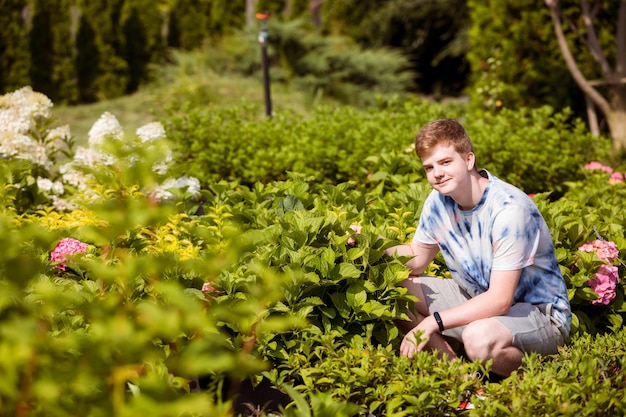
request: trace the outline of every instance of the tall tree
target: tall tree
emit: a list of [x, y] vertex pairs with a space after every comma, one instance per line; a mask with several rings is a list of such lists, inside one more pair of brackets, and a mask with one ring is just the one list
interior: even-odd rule
[[[617, 19], [615, 35], [615, 43], [614, 59], [613, 66], [600, 36], [596, 18], [600, 12], [609, 12], [610, 16], [614, 10], [608, 10], [603, 0], [580, 0], [579, 16], [575, 19], [563, 12], [559, 0], [545, 0], [545, 4], [549, 8], [557, 40], [567, 67], [576, 83], [589, 99], [604, 115], [608, 125], [615, 149], [626, 150], [626, 0], [619, 0], [619, 9], [614, 15]], [[585, 45], [599, 66], [602, 82], [591, 80], [581, 70], [565, 35], [564, 23], [577, 34], [577, 39]]]
[[29, 72], [31, 67], [31, 63], [28, 44], [29, 34], [32, 24], [32, 8], [26, 0], [9, 0], [0, 2], [2, 6], [0, 16], [0, 57], [0, 93], [8, 92], [30, 84], [30, 79]]
[[44, 93], [55, 103], [75, 103], [79, 96], [76, 69], [74, 63], [74, 40], [72, 36], [71, 19], [71, 6], [68, 0], [36, 0], [31, 3], [34, 9], [32, 29], [30, 35], [30, 49], [32, 65], [30, 73], [31, 83], [34, 90]]

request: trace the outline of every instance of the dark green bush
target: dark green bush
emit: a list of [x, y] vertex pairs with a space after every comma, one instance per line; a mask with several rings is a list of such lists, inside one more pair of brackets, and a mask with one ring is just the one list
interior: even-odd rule
[[[570, 112], [555, 113], [548, 107], [537, 109], [506, 110], [499, 114], [478, 118], [465, 114], [462, 106], [433, 104], [420, 101], [385, 102], [380, 108], [363, 111], [346, 108], [318, 108], [307, 118], [291, 113], [277, 114], [272, 120], [259, 120], [258, 109], [252, 106], [227, 109], [190, 109], [168, 119], [166, 129], [177, 147], [183, 170], [198, 176], [205, 184], [221, 179], [236, 180], [248, 185], [285, 179], [289, 171], [315, 176], [319, 182], [338, 183], [353, 180], [361, 182], [371, 173], [373, 180], [386, 183], [381, 190], [397, 181], [412, 182], [422, 177], [419, 161], [410, 147], [419, 128], [431, 120], [445, 117], [458, 118], [464, 123], [475, 145], [479, 165], [488, 169], [497, 176], [531, 193], [550, 191], [555, 199], [567, 190], [565, 182], [583, 179], [581, 167], [591, 160], [607, 158], [611, 143], [603, 138], [595, 138], [590, 135], [581, 121], [570, 122]], [[402, 178], [411, 172], [415, 176]]]
[[486, 114], [481, 117], [468, 116], [464, 123], [475, 145], [478, 165], [487, 168], [495, 175], [521, 188], [528, 193], [552, 192], [555, 198], [563, 194], [567, 189], [565, 182], [583, 179], [582, 167], [591, 160], [606, 158], [610, 150], [610, 141], [602, 137], [592, 137], [581, 120], [571, 121], [571, 113], [567, 110], [558, 113], [547, 107], [533, 109], [523, 108], [515, 111], [506, 109], [495, 115]]
[[387, 107], [362, 112], [348, 107], [333, 108], [319, 107], [307, 118], [291, 113], [278, 114], [271, 119], [259, 120], [259, 109], [251, 105], [229, 109], [207, 108], [186, 109], [171, 116], [165, 123], [168, 136], [176, 147], [181, 170], [198, 177], [205, 185], [220, 180], [236, 180], [246, 185], [251, 185], [258, 181], [266, 183], [287, 178], [287, 173], [291, 171], [315, 177], [318, 182], [336, 184], [352, 180], [361, 182], [387, 165], [397, 167], [398, 171], [389, 174], [404, 174], [416, 167], [415, 161], [401, 156], [390, 156], [387, 161], [367, 158], [393, 152], [404, 154], [411, 145], [418, 127], [430, 120], [443, 117], [460, 117], [460, 109], [430, 104], [424, 101], [411, 101], [400, 103], [387, 103]]

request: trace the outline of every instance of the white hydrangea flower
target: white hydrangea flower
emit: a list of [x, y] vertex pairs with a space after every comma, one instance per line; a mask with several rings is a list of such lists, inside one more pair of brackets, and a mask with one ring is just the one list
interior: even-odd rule
[[29, 137], [20, 133], [8, 131], [0, 131], [0, 155], [3, 155], [7, 157], [13, 157], [30, 161], [47, 169], [51, 169], [53, 165], [49, 158], [45, 145], [36, 141]]
[[200, 191], [200, 183], [198, 179], [193, 177], [184, 176], [176, 179], [171, 178], [166, 180], [163, 184], [154, 188], [152, 194], [158, 201], [167, 201], [175, 198], [174, 194], [167, 190], [187, 188], [187, 192], [196, 197]]
[[62, 183], [58, 181], [53, 181], [47, 178], [42, 177], [38, 177], [36, 181], [39, 189], [46, 192], [58, 195], [62, 195], [65, 191]]
[[46, 136], [46, 140], [52, 140], [58, 138], [63, 139], [61, 140], [66, 140], [70, 139], [71, 136], [70, 127], [69, 125], [63, 125], [50, 130], [47, 134]]
[[171, 192], [166, 190], [164, 187], [160, 186], [156, 186], [152, 191], [150, 194], [158, 201], [166, 201], [171, 200], [175, 198], [175, 195]]
[[65, 164], [60, 167], [60, 172], [62, 176], [62, 181], [67, 184], [77, 187], [79, 189], [83, 189], [87, 188], [87, 184], [91, 177], [77, 169], [72, 162]]
[[160, 122], [152, 122], [140, 127], [136, 130], [136, 134], [139, 139], [143, 142], [148, 142], [160, 139], [166, 138], [166, 134], [165, 130], [163, 126]]
[[50, 117], [53, 104], [51, 100], [43, 94], [33, 91], [30, 85], [10, 93], [0, 96], [0, 129], [17, 133], [26, 133], [34, 129], [37, 123], [38, 119], [45, 119]]
[[173, 181], [174, 186], [171, 188], [187, 188], [187, 192], [196, 197], [200, 192], [200, 183], [198, 179], [194, 177], [183, 176]]
[[18, 155], [23, 149], [29, 148], [31, 143], [33, 140], [29, 137], [21, 133], [16, 132], [12, 131], [0, 131], [0, 154], [9, 157]]
[[93, 125], [88, 133], [88, 144], [93, 147], [102, 145], [106, 138], [113, 138], [119, 140], [123, 139], [124, 133], [123, 129], [117, 118], [109, 112], [105, 112], [101, 116]]
[[51, 199], [52, 199], [52, 204], [56, 211], [71, 211], [76, 209], [77, 205], [67, 200], [54, 195], [53, 195]]
[[79, 147], [76, 150], [74, 157], [74, 161], [79, 164], [87, 166], [102, 165], [112, 166], [115, 162], [115, 158], [110, 155], [91, 148]]
[[49, 179], [48, 178], [38, 177], [36, 181], [37, 182], [37, 186], [40, 190], [48, 192], [52, 190], [53, 186], [53, 182]]
[[57, 152], [63, 148], [67, 147], [67, 143], [71, 137], [70, 129], [69, 125], [65, 125], [53, 129], [48, 132], [45, 138], [45, 142], [47, 147], [51, 153]]
[[4, 131], [14, 132], [22, 134], [27, 132], [31, 129], [32, 125], [32, 121], [28, 118], [23, 117], [19, 109], [11, 107], [12, 108], [2, 108], [0, 104], [0, 125]]
[[52, 187], [52, 192], [57, 195], [61, 195], [64, 194], [65, 190], [62, 182], [58, 181], [54, 181]]
[[165, 157], [164, 161], [157, 163], [153, 164], [152, 171], [160, 175], [165, 175], [169, 169], [169, 167], [173, 161], [173, 154], [170, 150]]

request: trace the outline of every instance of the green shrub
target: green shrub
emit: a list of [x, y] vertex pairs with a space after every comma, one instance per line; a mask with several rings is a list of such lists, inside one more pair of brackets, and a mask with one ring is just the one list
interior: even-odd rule
[[[460, 359], [452, 361], [438, 359], [433, 355], [421, 351], [411, 360], [397, 355], [392, 349], [354, 341], [350, 344], [336, 343], [312, 344], [306, 339], [301, 345], [302, 351], [290, 358], [290, 371], [272, 371], [267, 374], [281, 385], [291, 383], [301, 394], [325, 393], [338, 403], [358, 405], [362, 410], [360, 415], [369, 413], [388, 416], [443, 415], [492, 416], [571, 416], [578, 415], [593, 416], [622, 415], [626, 409], [626, 401], [623, 395], [626, 384], [623, 375], [626, 364], [624, 345], [625, 329], [620, 329], [616, 335], [581, 335], [575, 338], [555, 356], [526, 355], [520, 370], [499, 381], [490, 381], [487, 377], [473, 378], [476, 372], [487, 373], [490, 367]], [[473, 394], [470, 398], [474, 408], [461, 410], [459, 406], [466, 390]], [[483, 389], [482, 399], [474, 394]]]
[[581, 167], [590, 161], [596, 159], [605, 159], [610, 151], [610, 141], [600, 137], [592, 137], [581, 120], [570, 122], [571, 114], [568, 110], [558, 113], [547, 107], [534, 109], [524, 108], [516, 110], [505, 109], [496, 115], [485, 114], [480, 117], [468, 117], [464, 123], [476, 148], [478, 165], [487, 168], [495, 175], [521, 188], [528, 193], [552, 192], [555, 199], [567, 190], [565, 182], [583, 179]]
[[367, 176], [385, 168], [375, 166], [392, 164], [399, 172], [389, 172], [390, 175], [407, 173], [409, 167], [418, 167], [408, 158], [392, 156], [393, 163], [367, 158], [385, 153], [404, 153], [411, 145], [418, 127], [433, 119], [461, 114], [459, 108], [428, 104], [424, 101], [392, 102], [383, 103], [383, 109], [361, 111], [346, 107], [333, 108], [319, 107], [306, 117], [291, 113], [279, 114], [271, 119], [259, 120], [259, 112], [255, 106], [241, 106], [227, 109], [211, 108], [201, 108], [177, 109], [165, 122], [169, 137], [176, 147], [177, 158], [181, 163], [181, 169], [198, 177], [204, 185], [221, 180], [238, 181], [245, 185], [251, 185], [259, 181], [264, 183], [286, 179], [289, 171], [313, 176], [321, 183], [339, 183], [353, 180], [362, 182]]

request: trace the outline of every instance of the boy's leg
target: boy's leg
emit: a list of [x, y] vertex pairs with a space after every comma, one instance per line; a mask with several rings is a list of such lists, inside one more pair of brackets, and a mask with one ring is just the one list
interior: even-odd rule
[[495, 374], [506, 376], [519, 367], [523, 358], [524, 352], [535, 352], [543, 355], [557, 353], [559, 345], [563, 344], [565, 338], [559, 328], [551, 318], [549, 306], [538, 306], [526, 303], [519, 303], [512, 306], [507, 315], [494, 317], [476, 321], [466, 326], [462, 338], [467, 355], [472, 359], [479, 359], [484, 360], [493, 359], [492, 369]]
[[524, 353], [512, 344], [513, 336], [510, 330], [501, 322], [494, 317], [475, 321], [467, 325], [462, 335], [462, 340], [467, 357], [471, 360], [480, 360], [484, 362], [490, 359], [492, 360], [491, 371], [497, 375], [508, 376], [514, 370], [518, 368], [521, 364]]
[[[396, 325], [405, 335], [412, 330], [427, 316], [431, 314], [430, 304], [434, 295], [441, 300], [447, 300], [446, 303], [451, 302], [453, 305], [438, 307], [432, 311], [444, 310], [448, 308], [452, 308], [454, 304], [466, 301], [464, 297], [460, 298], [453, 292], [458, 292], [458, 288], [454, 282], [450, 279], [444, 279], [427, 276], [412, 276], [403, 281], [402, 286], [418, 299], [414, 305], [419, 317], [415, 317], [411, 312], [408, 312], [410, 319], [409, 321], [396, 321]], [[426, 349], [431, 350], [437, 350], [440, 357], [445, 355], [449, 358], [456, 358], [457, 354], [443, 336], [439, 334], [433, 334], [426, 345]]]

